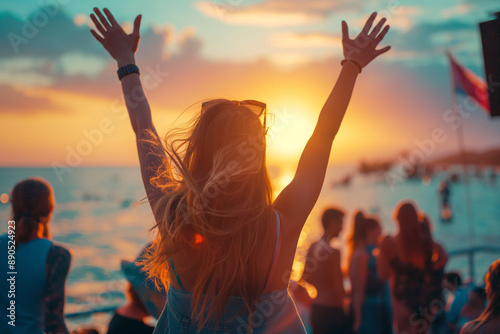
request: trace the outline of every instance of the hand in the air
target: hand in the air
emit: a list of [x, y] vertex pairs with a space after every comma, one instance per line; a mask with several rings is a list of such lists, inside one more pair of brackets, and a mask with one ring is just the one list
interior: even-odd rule
[[344, 55], [345, 59], [353, 61], [357, 63], [362, 67], [364, 67], [378, 56], [388, 51], [392, 47], [388, 46], [379, 50], [375, 50], [386, 34], [389, 29], [388, 25], [384, 26], [386, 19], [382, 18], [370, 33], [370, 30], [377, 15], [375, 11], [367, 20], [363, 29], [359, 35], [354, 39], [350, 39], [348, 29], [347, 23], [342, 20], [342, 39]]
[[90, 16], [101, 36], [95, 30], [91, 30], [92, 35], [98, 40], [114, 59], [119, 62], [123, 60], [128, 61], [133, 58], [138, 46], [140, 37], [139, 32], [142, 15], [138, 15], [135, 19], [134, 23], [133, 32], [130, 34], [125, 33], [121, 26], [117, 22], [109, 10], [105, 8], [103, 11], [106, 14], [107, 20], [98, 8], [94, 8], [94, 11], [97, 17], [92, 13]]

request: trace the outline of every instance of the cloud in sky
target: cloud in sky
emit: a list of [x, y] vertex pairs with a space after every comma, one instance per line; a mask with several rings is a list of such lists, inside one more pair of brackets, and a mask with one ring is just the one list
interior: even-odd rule
[[61, 11], [57, 12], [54, 16], [50, 17], [46, 15], [42, 7], [36, 11], [25, 21], [18, 17], [6, 12], [0, 13], [0, 20], [3, 24], [0, 27], [0, 58], [7, 57], [22, 56], [45, 57], [57, 57], [66, 52], [79, 52], [89, 54], [102, 54], [102, 52], [93, 40], [89, 36], [89, 30], [87, 26], [76, 26], [71, 18]]
[[16, 114], [26, 114], [35, 113], [43, 111], [52, 111], [60, 109], [47, 98], [31, 96], [21, 89], [8, 85], [0, 84], [0, 89], [1, 113]]
[[231, 24], [263, 26], [271, 27], [276, 26], [286, 26], [303, 24], [324, 21], [330, 14], [336, 10], [351, 10], [359, 8], [359, 4], [352, 1], [344, 0], [339, 1], [323, 0], [269, 0], [245, 6], [241, 5], [242, 1], [223, 1], [219, 2], [211, 1], [197, 1], [196, 8], [205, 15]]
[[[481, 60], [479, 45], [472, 42], [476, 40], [479, 44], [479, 33], [474, 23], [462, 20], [455, 19], [442, 22], [430, 22], [422, 23], [414, 27], [410, 32], [402, 34], [394, 34], [389, 38], [395, 52], [391, 55], [397, 59], [399, 53], [406, 54], [411, 53], [412, 55], [409, 59], [401, 58], [404, 60], [418, 62], [419, 58], [424, 58], [436, 61], [444, 55], [445, 51], [450, 50], [456, 54], [461, 54], [468, 57], [465, 62], [469, 64], [471, 60]], [[471, 52], [473, 57], [471, 58]]]
[[308, 48], [327, 47], [331, 48], [333, 47], [342, 48], [342, 41], [341, 36], [335, 34], [319, 32], [278, 32], [271, 35], [271, 39], [276, 46], [287, 48]]

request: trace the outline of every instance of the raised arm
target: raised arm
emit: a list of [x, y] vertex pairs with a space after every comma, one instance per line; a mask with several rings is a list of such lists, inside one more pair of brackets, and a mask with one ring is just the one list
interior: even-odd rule
[[294, 179], [280, 194], [273, 205], [292, 226], [287, 226], [299, 233], [306, 219], [316, 202], [323, 184], [333, 141], [339, 129], [350, 100], [356, 79], [362, 68], [379, 55], [389, 50], [390, 46], [379, 50], [375, 49], [388, 31], [389, 25], [384, 27], [385, 19], [381, 20], [371, 32], [369, 32], [377, 14], [373, 13], [367, 21], [361, 33], [354, 39], [349, 39], [347, 23], [342, 22], [343, 45], [345, 62], [337, 81], [320, 113], [316, 127], [301, 156]]
[[[150, 107], [145, 95], [138, 73], [132, 73], [123, 77], [121, 80], [122, 89], [131, 123], [136, 136], [136, 140], [142, 177], [147, 196], [150, 204], [153, 208], [156, 199], [162, 192], [153, 186], [150, 181], [159, 165], [163, 163], [165, 155], [161, 147], [161, 141], [153, 124]], [[140, 39], [139, 30], [142, 16], [138, 15], [134, 22], [133, 32], [130, 34], [126, 34], [108, 9], [104, 9], [105, 17], [98, 8], [94, 8], [95, 15], [91, 14], [90, 16], [95, 25], [98, 32], [91, 30], [92, 35], [96, 38], [117, 62], [118, 68], [128, 65], [135, 65], [135, 54]]]

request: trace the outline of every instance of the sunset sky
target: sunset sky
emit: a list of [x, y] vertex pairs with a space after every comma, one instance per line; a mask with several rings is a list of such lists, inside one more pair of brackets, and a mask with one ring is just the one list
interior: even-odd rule
[[[352, 38], [357, 33], [370, 13], [376, 11], [388, 18], [391, 30], [383, 43], [393, 49], [369, 65], [359, 77], [347, 115], [334, 144], [331, 164], [353, 163], [363, 159], [379, 159], [398, 156], [401, 151], [419, 149], [417, 142], [431, 139], [434, 128], [443, 128], [448, 140], [436, 145], [428, 159], [452, 152], [457, 148], [453, 128], [442, 118], [451, 107], [449, 65], [444, 52], [449, 49], [462, 64], [484, 78], [478, 23], [490, 18], [489, 14], [500, 9], [498, 0], [395, 0], [390, 1], [372, 0], [230, 0], [198, 1], [184, 0], [100, 1], [96, 2], [69, 0], [1, 0], [0, 5], [0, 161], [1, 166], [50, 166], [56, 163], [75, 166], [136, 165], [135, 139], [124, 108], [115, 63], [91, 35], [88, 15], [94, 5], [108, 8], [128, 30], [136, 14], [142, 14], [141, 40], [136, 60], [143, 76], [150, 73], [151, 87], [146, 90], [158, 131], [163, 134], [196, 114], [201, 104], [190, 105], [211, 98], [254, 99], [266, 102], [275, 119], [268, 138], [270, 164], [289, 163], [294, 164], [313, 129], [319, 112], [341, 69], [340, 21], [347, 20]], [[481, 150], [500, 146], [500, 119], [492, 119], [478, 108], [465, 121], [465, 137], [469, 148]]]

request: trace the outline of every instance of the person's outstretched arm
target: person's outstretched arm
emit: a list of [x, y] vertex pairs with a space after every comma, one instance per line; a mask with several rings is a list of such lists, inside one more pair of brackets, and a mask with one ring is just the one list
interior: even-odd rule
[[346, 110], [348, 106], [357, 76], [361, 69], [376, 57], [390, 49], [390, 47], [386, 47], [380, 50], [375, 49], [388, 31], [389, 25], [384, 27], [385, 19], [381, 20], [371, 32], [369, 32], [377, 14], [373, 13], [367, 21], [361, 33], [353, 41], [349, 38], [347, 25], [343, 20], [342, 27], [344, 56], [346, 61], [331, 93], [322, 109], [315, 129], [304, 149], [298, 164], [297, 170], [293, 180], [280, 194], [272, 206], [279, 211], [291, 225], [287, 227], [299, 233], [309, 214], [316, 202], [323, 184], [333, 141], [339, 129]]
[[[142, 177], [147, 196], [151, 207], [153, 207], [155, 200], [162, 192], [153, 186], [150, 181], [159, 165], [163, 163], [164, 153], [161, 149], [161, 141], [153, 124], [149, 104], [145, 96], [138, 73], [132, 73], [125, 76], [121, 79], [122, 89], [131, 123], [136, 136], [136, 140]], [[134, 22], [133, 32], [130, 34], [126, 34], [108, 9], [104, 9], [105, 17], [98, 8], [93, 8], [96, 15], [92, 14], [90, 16], [100, 34], [93, 30], [91, 30], [92, 35], [96, 38], [117, 62], [118, 68], [131, 64], [135, 66], [135, 53], [137, 49], [140, 37], [139, 32], [140, 24], [142, 16], [138, 15]], [[151, 141], [146, 144], [145, 139]]]

